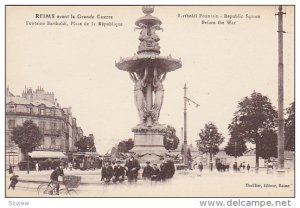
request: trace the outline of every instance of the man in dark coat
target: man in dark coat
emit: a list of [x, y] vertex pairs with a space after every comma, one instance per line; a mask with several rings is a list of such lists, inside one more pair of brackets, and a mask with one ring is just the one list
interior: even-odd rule
[[99, 161], [99, 169], [103, 168], [102, 167], [103, 160], [100, 158]]
[[140, 164], [139, 164], [138, 160], [137, 160], [132, 156], [134, 155], [130, 155], [129, 158], [130, 159], [126, 161], [125, 167], [127, 171], [127, 176], [128, 182], [137, 182], [138, 172], [140, 168]]
[[60, 163], [60, 166], [58, 167], [51, 173], [50, 178], [53, 185], [53, 187], [50, 191], [50, 193], [53, 193], [54, 189], [56, 189], [56, 194], [59, 195], [59, 190], [60, 184], [59, 186], [58, 178], [59, 176], [63, 177], [64, 175], [63, 168], [64, 170], [64, 163]]
[[150, 180], [151, 178], [152, 173], [153, 169], [150, 165], [150, 162], [148, 161], [147, 160], [146, 165], [143, 170], [142, 176], [144, 180]]
[[202, 172], [203, 168], [203, 165], [201, 161], [198, 166], [199, 171]]
[[250, 163], [249, 165], [248, 163], [247, 168], [248, 173], [249, 173], [250, 167]]
[[113, 178], [112, 179], [113, 183], [115, 183], [119, 181], [121, 184], [125, 179], [125, 169], [122, 165], [121, 167], [121, 161], [117, 161], [116, 164], [117, 164], [114, 168]]
[[14, 190], [16, 185], [18, 182], [18, 177], [20, 176], [16, 175], [15, 174], [14, 172], [12, 177], [11, 175], [10, 182], [11, 180], [11, 182], [8, 188], [8, 189], [12, 188]]
[[236, 161], [233, 165], [233, 170], [236, 172], [238, 170], [237, 163]]
[[160, 179], [160, 171], [157, 166], [157, 164], [153, 164], [153, 169], [151, 175], [151, 181], [159, 181]]
[[172, 178], [175, 172], [175, 168], [174, 163], [169, 159], [171, 158], [166, 158], [164, 162], [161, 165], [161, 172], [160, 176], [161, 180], [166, 181], [164, 180], [168, 179]]
[[101, 177], [101, 181], [103, 181], [107, 183], [109, 182], [113, 175], [113, 169], [109, 164], [109, 162], [105, 162], [103, 168], [102, 166]]

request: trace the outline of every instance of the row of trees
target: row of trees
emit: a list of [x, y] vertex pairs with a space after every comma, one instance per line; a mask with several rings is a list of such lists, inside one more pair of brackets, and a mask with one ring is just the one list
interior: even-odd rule
[[[276, 131], [277, 121], [277, 114], [268, 97], [254, 91], [250, 96], [242, 99], [238, 104], [238, 108], [234, 115], [234, 117], [228, 127], [230, 135], [230, 138], [226, 147], [225, 150], [227, 154], [235, 157], [242, 156], [247, 149], [246, 144], [247, 142], [255, 145], [256, 149], [256, 170], [259, 166], [259, 157], [266, 159], [272, 157], [277, 157], [277, 135]], [[210, 154], [210, 158], [219, 151], [218, 146], [224, 141], [224, 137], [218, 131], [216, 126], [212, 123], [208, 123], [199, 133], [200, 138], [197, 142], [198, 149], [204, 153], [208, 152]], [[286, 114], [287, 118], [285, 122], [285, 149], [293, 151], [295, 150], [295, 105], [294, 102], [286, 110]]]

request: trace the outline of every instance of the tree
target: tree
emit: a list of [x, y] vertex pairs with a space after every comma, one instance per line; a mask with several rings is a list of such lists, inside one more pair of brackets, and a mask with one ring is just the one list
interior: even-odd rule
[[29, 175], [29, 152], [31, 152], [37, 147], [41, 145], [41, 143], [43, 136], [38, 126], [30, 120], [26, 120], [23, 124], [22, 126], [17, 126], [13, 129], [12, 134], [12, 138], [11, 138], [18, 146], [21, 150], [22, 153], [26, 155], [27, 161], [27, 172]]
[[231, 134], [235, 134], [246, 141], [256, 145], [256, 171], [258, 171], [259, 165], [259, 153], [263, 152], [265, 147], [263, 143], [269, 134], [264, 131], [274, 130], [276, 125], [275, 120], [276, 122], [277, 113], [271, 103], [268, 97], [254, 91], [250, 96], [242, 99], [238, 104], [238, 110], [234, 114], [234, 118], [229, 126], [229, 130]]
[[277, 135], [274, 130], [266, 130], [262, 132], [262, 136], [260, 144], [261, 146], [262, 147], [258, 149], [260, 150], [258, 153], [259, 156], [265, 159], [269, 159], [271, 157], [277, 157]]
[[239, 136], [238, 132], [236, 132], [237, 128], [231, 128], [236, 125], [238, 124], [235, 122], [234, 122], [230, 124], [228, 128], [229, 128], [230, 132], [230, 138], [228, 142], [226, 148], [225, 146], [225, 151], [227, 155], [234, 156], [236, 159], [238, 156], [242, 156], [245, 151], [247, 150], [246, 143], [243, 138]]
[[287, 118], [285, 121], [285, 149], [291, 151], [295, 151], [295, 102], [294, 102], [292, 103], [291, 103], [289, 108], [286, 109], [286, 112]]
[[130, 149], [131, 150], [132, 149], [134, 145], [134, 141], [130, 138], [128, 140], [124, 140], [120, 141], [117, 147], [118, 154], [119, 153], [128, 153]]
[[236, 158], [243, 155], [243, 154], [247, 149], [245, 142], [243, 139], [236, 137], [231, 137], [228, 142], [226, 148], [225, 146], [225, 151], [227, 155], [234, 156]]
[[81, 138], [76, 142], [75, 141], [75, 146], [76, 146], [78, 151], [81, 152], [96, 151], [96, 149], [94, 141], [94, 138], [91, 134], [90, 136], [84, 136]]
[[176, 131], [175, 128], [169, 125], [167, 125], [166, 133], [165, 133], [163, 141], [164, 147], [168, 150], [173, 150], [177, 149], [178, 145], [180, 140], [179, 139], [176, 135]]
[[197, 146], [199, 150], [200, 151], [204, 153], [209, 153], [210, 157], [210, 162], [211, 166], [210, 168], [212, 171], [212, 156], [216, 154], [219, 150], [218, 146], [224, 141], [224, 138], [220, 132], [219, 134], [217, 127], [212, 123], [208, 123], [207, 125], [206, 123], [204, 129], [201, 129], [199, 135], [200, 139], [198, 140], [197, 141]]

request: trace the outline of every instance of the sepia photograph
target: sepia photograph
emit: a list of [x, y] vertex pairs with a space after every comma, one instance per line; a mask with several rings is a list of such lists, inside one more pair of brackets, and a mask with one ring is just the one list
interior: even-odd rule
[[246, 197], [295, 198], [295, 5], [110, 5], [5, 5], [5, 151], [3, 160], [5, 164], [5, 198], [48, 198], [167, 197], [196, 198], [225, 197], [231, 198]]

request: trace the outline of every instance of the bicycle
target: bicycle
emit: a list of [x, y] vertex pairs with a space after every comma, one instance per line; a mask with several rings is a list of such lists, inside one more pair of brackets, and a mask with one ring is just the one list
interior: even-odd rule
[[81, 181], [81, 177], [80, 176], [76, 176], [71, 175], [67, 176], [64, 176], [63, 179], [62, 184], [61, 182], [59, 183], [65, 186], [65, 188], [60, 188], [58, 194], [56, 188], [54, 188], [55, 185], [53, 181], [48, 182], [44, 182], [39, 185], [37, 189], [38, 195], [65, 195], [70, 196], [78, 194], [74, 188], [78, 188], [78, 185], [79, 187]]

